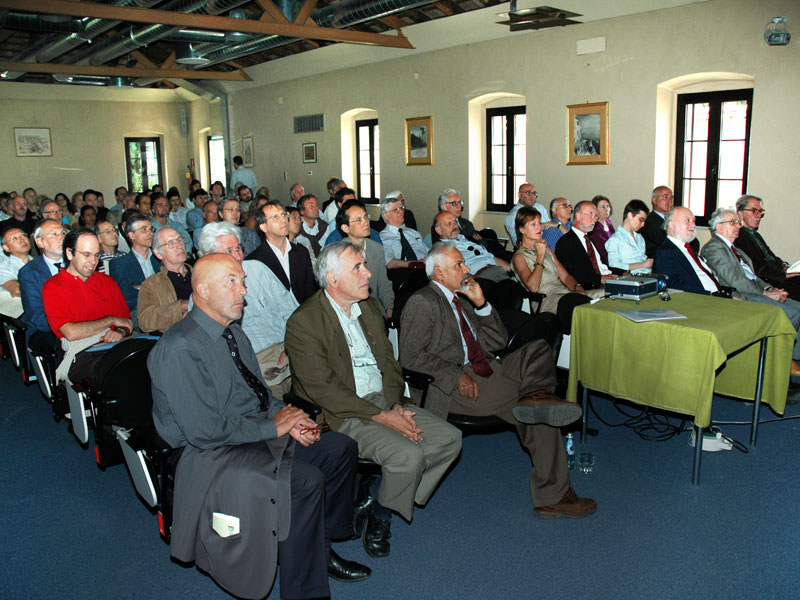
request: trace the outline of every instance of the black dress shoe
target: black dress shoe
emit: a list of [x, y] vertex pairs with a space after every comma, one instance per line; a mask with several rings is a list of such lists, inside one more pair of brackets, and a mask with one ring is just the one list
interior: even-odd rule
[[386, 520], [378, 519], [370, 512], [365, 522], [363, 534], [363, 544], [366, 551], [372, 558], [379, 558], [388, 557], [390, 550], [389, 538], [392, 536], [390, 530], [391, 520]]
[[341, 582], [354, 582], [368, 579], [372, 573], [370, 568], [354, 561], [347, 560], [341, 557], [331, 549], [327, 567], [329, 577]]
[[365, 523], [369, 515], [371, 515], [376, 501], [368, 495], [363, 501], [354, 508], [354, 537], [357, 538], [361, 537], [364, 529]]

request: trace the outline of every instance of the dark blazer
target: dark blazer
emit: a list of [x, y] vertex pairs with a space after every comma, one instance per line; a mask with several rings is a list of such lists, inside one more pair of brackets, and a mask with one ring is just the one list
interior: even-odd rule
[[317, 288], [311, 263], [310, 255], [307, 249], [301, 245], [292, 243], [288, 254], [290, 279], [287, 279], [286, 274], [277, 257], [265, 240], [252, 252], [246, 256], [246, 260], [258, 260], [270, 268], [286, 289], [292, 291], [300, 305], [313, 294]]
[[[449, 411], [452, 396], [457, 395], [457, 383], [463, 371], [464, 356], [459, 324], [451, 307], [442, 291], [432, 282], [426, 287], [418, 291], [410, 297], [402, 313], [399, 344], [399, 359], [404, 367], [432, 375], [436, 378], [428, 390], [425, 408], [436, 415], [445, 419]], [[497, 350], [505, 347], [507, 340], [507, 332], [494, 308], [488, 316], [482, 317], [477, 316], [471, 303], [465, 299], [461, 299], [462, 311], [476, 333], [476, 338], [486, 356], [491, 358]]]
[[[650, 258], [654, 258], [657, 250], [664, 242], [666, 238], [666, 232], [663, 228], [664, 219], [654, 211], [651, 210], [640, 233], [642, 234], [645, 240], [646, 257]], [[695, 239], [690, 244], [697, 254], [700, 250], [699, 241]]]
[[666, 238], [663, 243], [657, 250], [654, 258], [653, 273], [664, 274], [669, 277], [668, 284], [670, 288], [701, 294], [711, 294], [703, 286], [689, 261], [675, 244]]
[[21, 319], [27, 328], [27, 339], [35, 330], [47, 332], [51, 332], [44, 310], [41, 291], [44, 284], [51, 276], [51, 272], [42, 254], [23, 266], [18, 273], [23, 311]]
[[[753, 231], [746, 227], [742, 227], [734, 245], [741, 250], [751, 259], [755, 273], [761, 278], [778, 287], [783, 287], [786, 282], [786, 278], [784, 268], [784, 261], [774, 254], [758, 231]], [[760, 240], [769, 251], [769, 253], [765, 253], [758, 244], [756, 237]]]
[[556, 244], [555, 255], [565, 268], [578, 282], [585, 289], [595, 289], [603, 286], [601, 275], [595, 272], [584, 245], [578, 235], [571, 231], [561, 236]]
[[[139, 290], [133, 287], [141, 285], [146, 278], [139, 263], [132, 251], [125, 255], [117, 258], [109, 262], [109, 275], [116, 281], [120, 288], [127, 304], [131, 311], [135, 310], [137, 306], [138, 296]], [[161, 263], [151, 250], [149, 259], [153, 268], [154, 273], [159, 273], [161, 268]]]

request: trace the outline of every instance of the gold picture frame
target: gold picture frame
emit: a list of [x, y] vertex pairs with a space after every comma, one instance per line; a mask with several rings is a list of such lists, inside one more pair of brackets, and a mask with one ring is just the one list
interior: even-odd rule
[[566, 165], [601, 165], [609, 163], [608, 102], [590, 103], [566, 106], [567, 112], [567, 129], [566, 144], [567, 154]]
[[405, 118], [406, 166], [419, 165], [433, 165], [433, 125], [432, 116], [414, 118]]

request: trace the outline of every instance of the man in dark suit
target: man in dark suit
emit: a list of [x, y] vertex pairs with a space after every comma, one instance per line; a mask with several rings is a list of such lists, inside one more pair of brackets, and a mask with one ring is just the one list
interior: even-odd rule
[[287, 324], [285, 344], [292, 364], [295, 390], [300, 396], [322, 408], [324, 416], [334, 429], [351, 437], [359, 443], [359, 454], [382, 465], [382, 476], [370, 488], [370, 497], [360, 506], [364, 508], [356, 516], [366, 551], [375, 558], [388, 556], [392, 510], [410, 522], [415, 504], [425, 505], [461, 449], [461, 434], [459, 430], [404, 398], [402, 373], [386, 334], [382, 308], [377, 300], [369, 297], [369, 272], [363, 250], [348, 242], [340, 242], [323, 248], [316, 267], [318, 282], [322, 288], [294, 312]]
[[481, 235], [477, 232], [472, 222], [462, 216], [463, 208], [463, 202], [458, 191], [449, 187], [441, 192], [438, 200], [439, 212], [446, 211], [451, 213], [456, 217], [459, 231], [466, 238], [471, 241], [480, 242], [482, 239]]
[[604, 286], [606, 281], [616, 277], [602, 261], [601, 257], [588, 235], [596, 225], [598, 218], [598, 211], [591, 201], [581, 201], [575, 207], [573, 228], [559, 238], [555, 248], [555, 254], [564, 267], [578, 282], [585, 289], [598, 289]]
[[788, 263], [773, 253], [758, 230], [765, 213], [761, 198], [751, 195], [743, 195], [736, 202], [737, 215], [743, 226], [735, 242], [735, 246], [743, 251], [752, 260], [755, 273], [762, 279], [776, 287], [786, 290], [792, 299], [800, 301], [800, 274], [787, 274]]
[[494, 351], [505, 346], [507, 335], [497, 312], [485, 299], [480, 285], [471, 277], [462, 255], [451, 241], [436, 244], [426, 258], [426, 271], [430, 280], [429, 285], [411, 296], [401, 318], [400, 339], [400, 361], [403, 366], [433, 375], [435, 379], [428, 391], [427, 408], [444, 419], [449, 412], [480, 416], [495, 415], [516, 426], [520, 439], [531, 455], [530, 487], [535, 516], [542, 518], [570, 517], [579, 518], [592, 514], [597, 506], [595, 500], [579, 498], [572, 489], [559, 427], [580, 418], [581, 410], [576, 404], [562, 401], [553, 394], [556, 380], [552, 352], [544, 341], [533, 341], [500, 359], [494, 358]]
[[[644, 226], [641, 232], [645, 240], [646, 256], [649, 258], [654, 258], [656, 251], [663, 243], [666, 237], [666, 232], [664, 228], [664, 221], [667, 214], [672, 209], [674, 200], [672, 190], [666, 186], [658, 186], [652, 190], [651, 199], [652, 209], [647, 218]], [[699, 252], [699, 242], [693, 240], [691, 244], [695, 253]]]
[[357, 456], [355, 444], [344, 435], [325, 433], [300, 409], [285, 405], [268, 392], [252, 348], [237, 321], [241, 318], [246, 292], [242, 267], [237, 259], [222, 253], [205, 256], [195, 264], [192, 283], [194, 306], [188, 315], [163, 335], [147, 358], [153, 391], [153, 415], [157, 430], [169, 445], [180, 450], [175, 476], [174, 509], [170, 553], [179, 560], [195, 563], [233, 595], [248, 598], [263, 598], [270, 592], [279, 556], [281, 597], [302, 598], [329, 596], [328, 576], [345, 581], [366, 580], [371, 571], [362, 565], [340, 558], [330, 547], [330, 539], [352, 534], [352, 497]]
[[136, 324], [137, 320], [135, 314], [137, 306], [139, 288], [145, 279], [160, 271], [162, 265], [151, 250], [153, 240], [154, 230], [152, 223], [149, 217], [139, 214], [130, 217], [126, 222], [125, 231], [131, 250], [128, 254], [114, 259], [109, 264], [109, 275], [116, 280], [131, 311], [131, 318]]
[[23, 310], [21, 319], [27, 328], [26, 333], [27, 343], [36, 353], [48, 353], [60, 347], [55, 335], [51, 330], [44, 311], [41, 291], [44, 283], [62, 267], [62, 246], [66, 231], [59, 222], [52, 220], [44, 220], [39, 223], [34, 231], [34, 240], [41, 253], [38, 257], [24, 265], [18, 273]]
[[696, 254], [691, 243], [696, 240], [696, 229], [694, 216], [689, 209], [682, 207], [674, 207], [666, 216], [665, 222], [666, 228], [666, 238], [655, 254], [653, 269], [654, 273], [668, 275], [668, 284], [670, 288], [701, 294], [716, 294], [722, 290], [720, 284], [705, 261]]
[[283, 207], [278, 201], [272, 200], [263, 206], [256, 216], [256, 224], [265, 240], [256, 249], [246, 256], [246, 260], [258, 260], [270, 268], [283, 285], [295, 295], [297, 301], [301, 304], [314, 293], [316, 286], [309, 252], [304, 246], [288, 242], [288, 217]]

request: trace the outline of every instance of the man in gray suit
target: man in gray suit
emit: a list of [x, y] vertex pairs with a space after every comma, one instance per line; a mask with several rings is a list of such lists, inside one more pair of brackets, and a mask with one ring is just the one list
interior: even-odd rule
[[[790, 299], [786, 291], [772, 286], [757, 276], [749, 256], [733, 245], [739, 234], [742, 224], [734, 210], [730, 208], [718, 208], [712, 213], [709, 224], [714, 234], [709, 242], [704, 245], [700, 253], [711, 268], [721, 284], [735, 289], [734, 295], [750, 301], [774, 305], [782, 309], [796, 329], [800, 328], [800, 302]], [[793, 352], [791, 376], [800, 376], [800, 332], [798, 332]]]
[[566, 425], [580, 418], [581, 410], [576, 404], [562, 401], [553, 394], [556, 380], [552, 351], [545, 342], [536, 340], [498, 360], [492, 353], [506, 346], [507, 333], [496, 311], [485, 299], [480, 286], [471, 275], [462, 255], [452, 242], [438, 242], [426, 257], [426, 272], [430, 281], [429, 285], [411, 296], [402, 314], [400, 332], [400, 362], [405, 367], [433, 375], [435, 379], [428, 392], [426, 408], [445, 419], [449, 412], [478, 416], [495, 415], [516, 426], [520, 439], [531, 455], [533, 469], [530, 474], [530, 486], [535, 516], [540, 518], [585, 517], [595, 512], [597, 505], [594, 500], [577, 496], [571, 486], [559, 426]]

